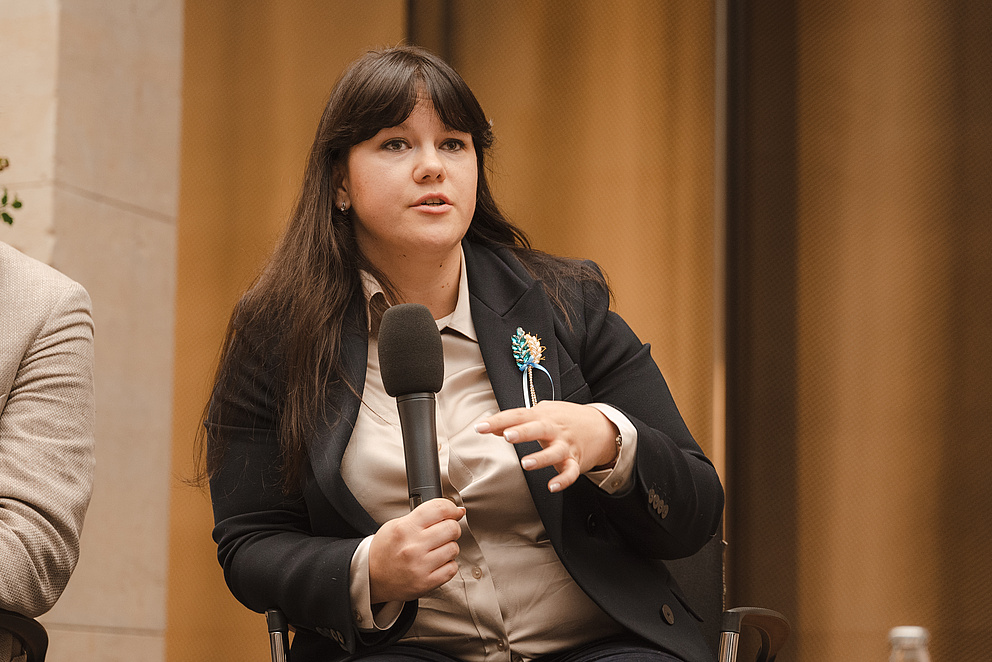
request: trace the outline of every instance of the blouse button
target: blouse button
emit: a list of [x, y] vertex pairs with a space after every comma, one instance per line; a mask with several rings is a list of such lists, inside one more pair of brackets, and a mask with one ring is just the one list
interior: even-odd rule
[[472, 574], [475, 579], [481, 579], [483, 575], [483, 573], [482, 569], [476, 566], [472, 569]]

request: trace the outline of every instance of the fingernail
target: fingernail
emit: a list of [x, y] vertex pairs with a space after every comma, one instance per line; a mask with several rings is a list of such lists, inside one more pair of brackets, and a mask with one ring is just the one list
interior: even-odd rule
[[474, 428], [477, 433], [487, 433], [490, 431], [491, 427], [490, 423], [486, 421], [483, 421], [476, 424]]
[[553, 493], [559, 491], [561, 488], [560, 483], [556, 482], [552, 483], [551, 483], [549, 487], [549, 491]]
[[536, 465], [536, 461], [534, 459], [526, 458], [521, 461], [521, 466], [525, 469], [531, 469]]
[[510, 430], [503, 433], [504, 439], [508, 442], [513, 442], [517, 440], [519, 435], [516, 431]]

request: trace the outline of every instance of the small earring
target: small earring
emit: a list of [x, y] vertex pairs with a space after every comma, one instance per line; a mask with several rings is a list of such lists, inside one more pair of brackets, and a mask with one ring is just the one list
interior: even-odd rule
[[340, 202], [339, 208], [342, 213], [346, 213], [348, 209], [348, 205], [344, 202]]

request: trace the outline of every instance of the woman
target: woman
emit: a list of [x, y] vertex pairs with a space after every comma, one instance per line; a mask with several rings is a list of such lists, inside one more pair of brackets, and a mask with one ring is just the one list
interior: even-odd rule
[[[688, 432], [649, 351], [609, 307], [609, 289], [595, 264], [556, 258], [531, 249], [523, 235], [501, 215], [486, 181], [486, 156], [493, 137], [483, 111], [462, 78], [440, 59], [418, 48], [402, 47], [367, 54], [353, 64], [334, 88], [317, 130], [299, 199], [286, 233], [268, 266], [234, 312], [207, 419], [208, 463], [220, 561], [231, 591], [257, 612], [278, 606], [296, 627], [293, 660], [375, 659], [518, 660], [568, 654], [574, 659], [704, 660], [708, 655], [693, 618], [660, 560], [691, 555], [716, 533], [724, 496], [716, 473]], [[442, 332], [446, 376], [438, 400], [438, 450], [445, 499], [428, 500], [410, 513], [396, 403], [383, 392], [375, 341], [382, 308], [390, 303], [421, 303], [429, 308]]]

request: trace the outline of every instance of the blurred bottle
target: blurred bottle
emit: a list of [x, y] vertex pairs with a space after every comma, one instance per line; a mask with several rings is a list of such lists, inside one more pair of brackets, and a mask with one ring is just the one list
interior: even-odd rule
[[889, 636], [891, 650], [889, 662], [931, 662], [927, 646], [929, 634], [925, 628], [917, 626], [900, 626], [890, 629]]

